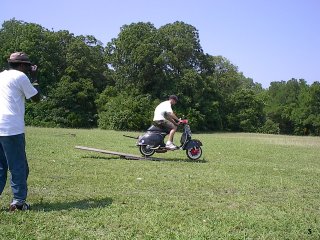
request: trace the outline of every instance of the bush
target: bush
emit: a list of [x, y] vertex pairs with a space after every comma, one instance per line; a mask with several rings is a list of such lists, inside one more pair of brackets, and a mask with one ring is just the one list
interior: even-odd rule
[[267, 119], [264, 125], [262, 126], [264, 127], [261, 127], [259, 132], [269, 134], [279, 134], [280, 132], [280, 130], [279, 123], [276, 123], [269, 119]]
[[134, 96], [123, 93], [113, 96], [108, 97], [105, 91], [103, 94], [101, 94], [97, 102], [98, 106], [98, 127], [103, 129], [118, 130], [144, 130], [151, 124], [155, 105], [152, 101], [150, 95], [138, 95]]

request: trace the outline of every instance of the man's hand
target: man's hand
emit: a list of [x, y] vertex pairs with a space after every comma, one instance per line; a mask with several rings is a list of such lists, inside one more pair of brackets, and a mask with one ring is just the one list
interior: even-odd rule
[[172, 118], [172, 122], [177, 126], [181, 125], [180, 124], [180, 119], [176, 119]]
[[36, 72], [37, 70], [37, 65], [31, 65], [31, 72]]

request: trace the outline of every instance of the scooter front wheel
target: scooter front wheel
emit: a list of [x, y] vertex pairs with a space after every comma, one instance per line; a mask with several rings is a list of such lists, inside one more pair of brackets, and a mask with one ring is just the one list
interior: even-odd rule
[[198, 147], [194, 147], [186, 150], [187, 157], [192, 160], [196, 160], [200, 158], [202, 154], [202, 150], [200, 146]]
[[139, 148], [140, 152], [143, 156], [148, 157], [154, 154], [155, 152], [155, 150], [150, 148], [148, 145], [143, 145], [139, 146]]

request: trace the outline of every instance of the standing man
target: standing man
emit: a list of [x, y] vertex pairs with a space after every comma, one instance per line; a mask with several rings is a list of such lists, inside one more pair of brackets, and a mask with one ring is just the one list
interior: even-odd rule
[[0, 196], [2, 193], [6, 183], [8, 170], [10, 171], [11, 175], [10, 183], [13, 194], [13, 198], [8, 211], [22, 210], [26, 210], [30, 209], [30, 205], [26, 203], [27, 193], [27, 181], [29, 170], [25, 149], [25, 125], [24, 121], [25, 107], [25, 100], [30, 98], [34, 101], [39, 101], [40, 99], [38, 91], [31, 83], [26, 74], [30, 74], [34, 78], [37, 70], [37, 65], [32, 65], [27, 54], [20, 52], [16, 52], [11, 54], [8, 60], [9, 70], [5, 70], [0, 73]]
[[167, 142], [165, 147], [172, 150], [177, 148], [173, 143], [173, 141], [174, 135], [176, 131], [180, 121], [174, 113], [171, 106], [176, 104], [178, 101], [178, 97], [175, 95], [171, 95], [168, 100], [161, 103], [155, 108], [153, 121], [155, 126], [157, 126], [163, 129], [168, 133], [169, 133], [169, 137]]

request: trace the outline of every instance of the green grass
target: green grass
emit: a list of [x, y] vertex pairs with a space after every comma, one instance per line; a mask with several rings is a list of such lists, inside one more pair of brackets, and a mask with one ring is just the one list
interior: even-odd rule
[[[32, 211], [8, 213], [7, 208], [12, 196], [9, 181], [0, 199], [0, 239], [320, 239], [320, 138], [254, 134], [194, 134], [194, 138], [200, 139], [204, 143], [202, 162], [189, 162], [184, 151], [177, 151], [154, 155], [166, 161], [126, 160], [113, 156], [79, 150], [73, 148], [77, 145], [130, 153], [139, 155], [134, 139], [122, 137], [123, 132], [95, 130], [32, 128], [26, 130], [27, 152], [30, 167], [28, 200], [32, 205]], [[125, 133], [136, 136], [140, 133]], [[179, 133], [175, 140], [178, 144]]]

